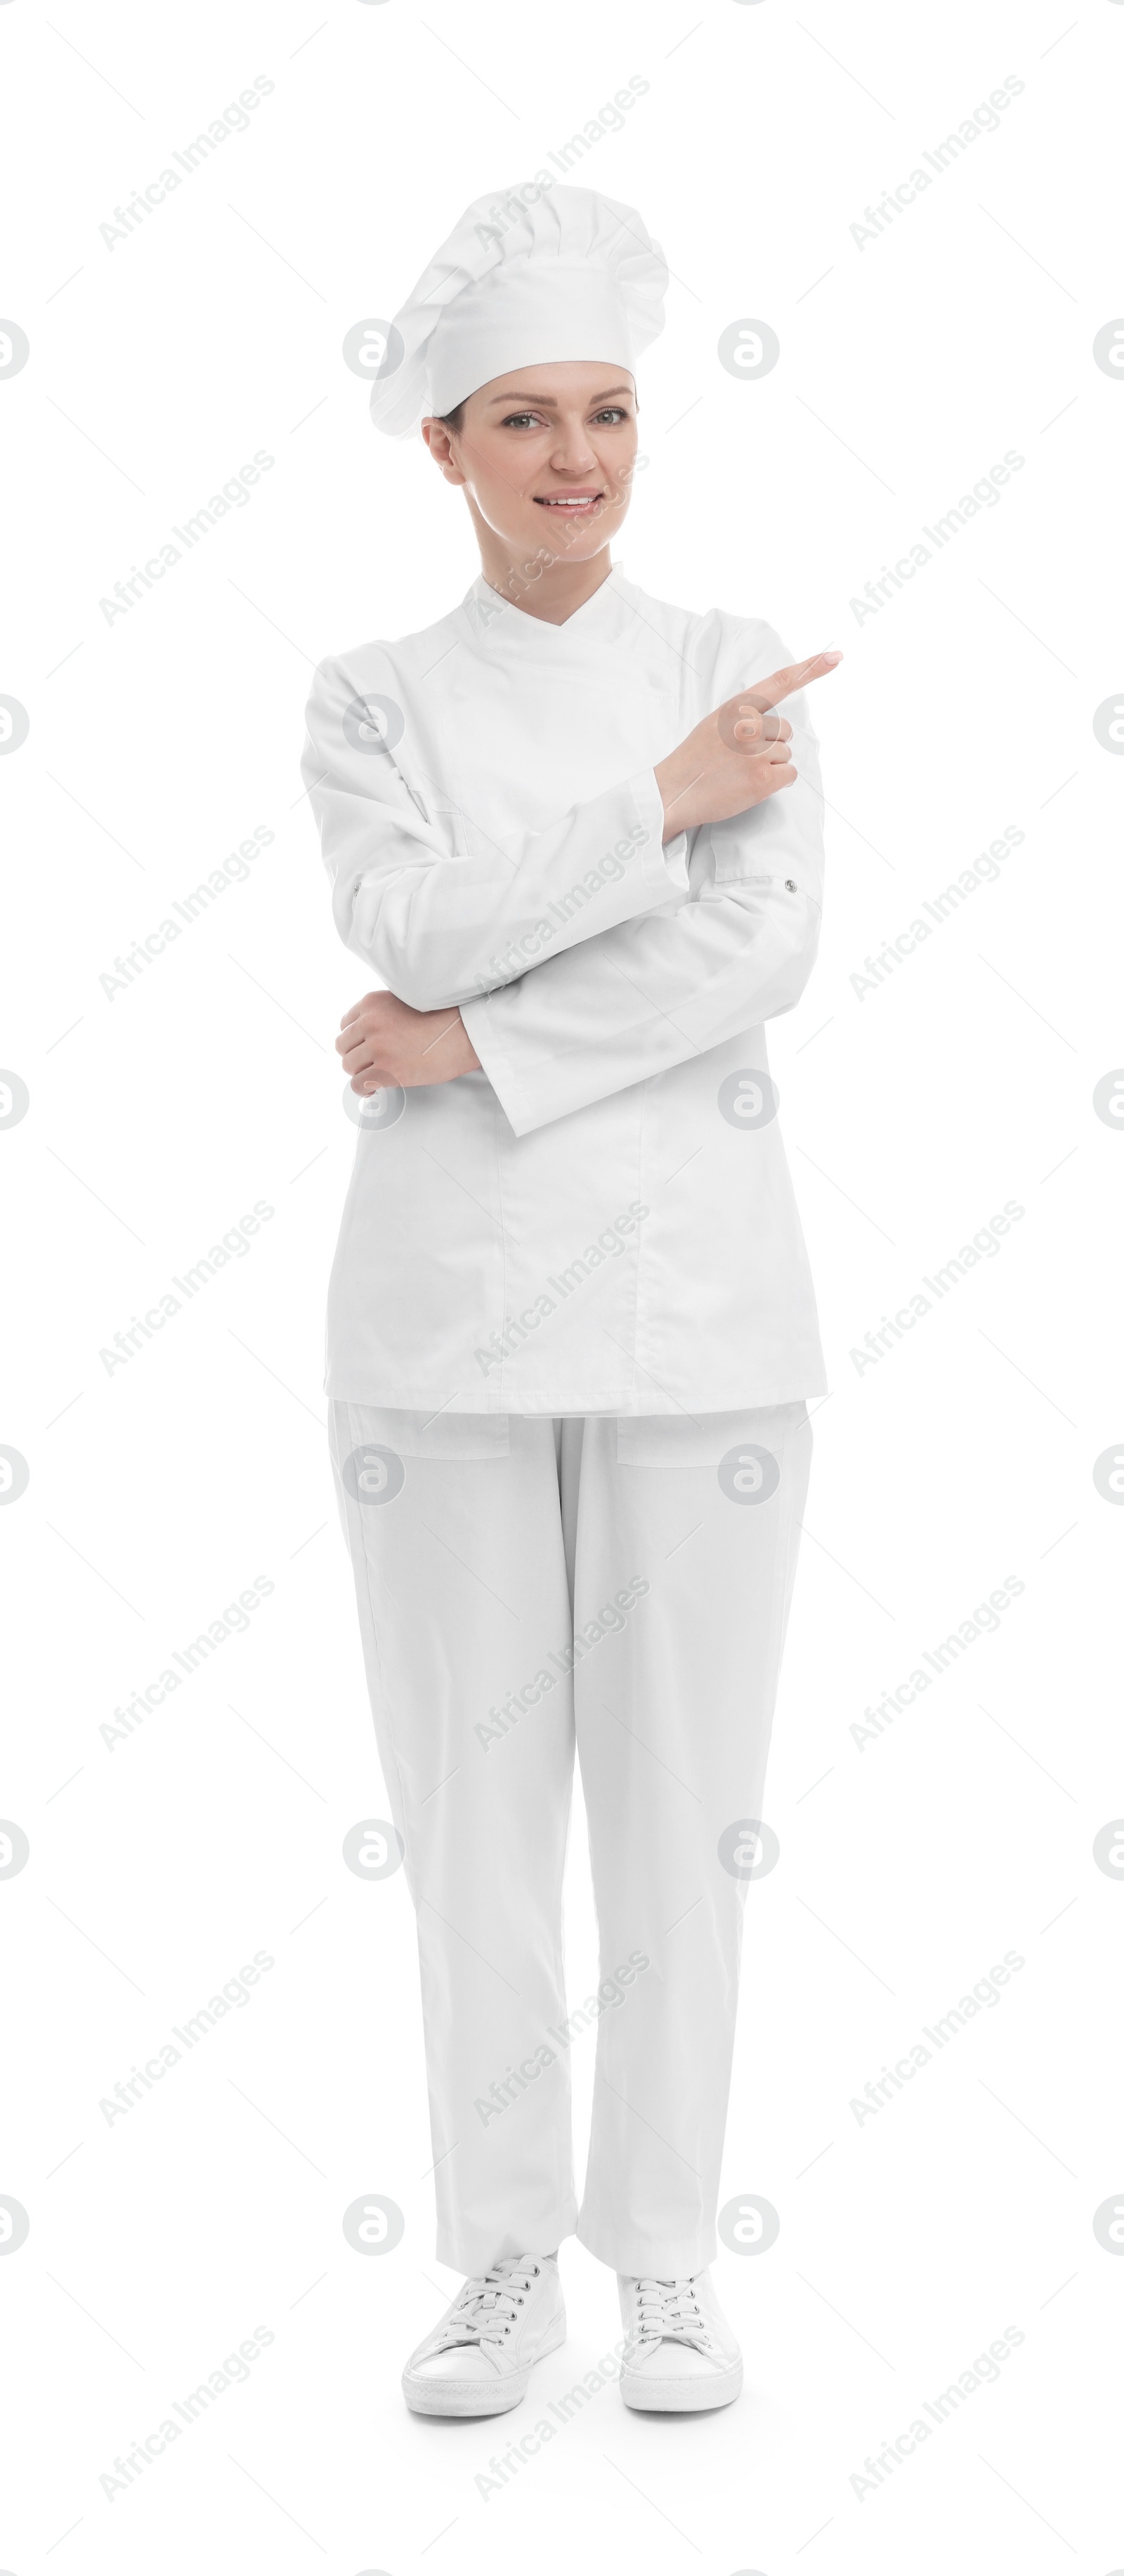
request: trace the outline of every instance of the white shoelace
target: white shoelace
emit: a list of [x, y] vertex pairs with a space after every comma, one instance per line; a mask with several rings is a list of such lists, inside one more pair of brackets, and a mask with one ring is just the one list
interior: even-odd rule
[[467, 2280], [430, 2349], [435, 2352], [461, 2345], [502, 2341], [517, 2320], [517, 2307], [524, 2302], [533, 2280], [539, 2276], [542, 2267], [513, 2258], [502, 2258], [485, 2274]]
[[691, 2279], [665, 2280], [644, 2276], [635, 2281], [636, 2307], [631, 2343], [635, 2350], [663, 2340], [677, 2340], [707, 2352], [713, 2349], [713, 2336], [702, 2313]]

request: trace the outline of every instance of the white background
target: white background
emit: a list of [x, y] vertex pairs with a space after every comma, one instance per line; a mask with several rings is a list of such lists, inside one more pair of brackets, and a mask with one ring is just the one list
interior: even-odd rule
[[[1, 385], [8, 611], [0, 684], [30, 715], [24, 746], [2, 760], [7, 997], [0, 1057], [29, 1086], [29, 1113], [0, 1136], [7, 1216], [2, 1440], [28, 1461], [28, 1490], [0, 1516], [8, 1591], [3, 1796], [31, 1856], [0, 1888], [6, 1947], [2, 2190], [31, 2220], [0, 2274], [8, 2320], [3, 2569], [413, 2572], [628, 2560], [661, 2571], [1110, 2570], [1124, 2563], [1117, 2372], [1124, 2266], [1094, 2236], [1093, 2213], [1124, 2190], [1118, 2035], [1120, 1885], [1093, 1861], [1093, 1836], [1124, 1808], [1111, 1611], [1124, 1519], [1094, 1488], [1093, 1462], [1121, 1439], [1117, 1131], [1093, 1112], [1093, 1085], [1120, 1062], [1118, 762], [1093, 736], [1093, 711], [1122, 690], [1116, 512], [1124, 386], [1093, 363], [1093, 334], [1124, 309], [1117, 210], [1124, 7], [1116, 0], [957, 1], [939, 12], [781, 0], [654, 0], [569, 14], [466, 0], [206, 0], [192, 11], [1, 0], [9, 186], [4, 310], [29, 336], [29, 363]], [[836, 640], [847, 659], [815, 695], [829, 805], [829, 899], [820, 962], [800, 1008], [771, 1035], [829, 1364], [766, 1806], [782, 1857], [749, 1896], [743, 2002], [722, 2196], [762, 2195], [781, 2217], [775, 2246], [715, 2270], [746, 2355], [746, 2395], [721, 2417], [646, 2421], [609, 2386], [495, 2493], [475, 2481], [619, 2336], [613, 2279], [572, 2243], [562, 2256], [572, 2331], [518, 2417], [457, 2427], [409, 2418], [397, 2375], [456, 2283], [436, 2266], [413, 1923], [402, 1873], [367, 1885], [342, 1863], [344, 1833], [385, 1808], [326, 1456], [320, 1342], [326, 1279], [353, 1146], [332, 1039], [363, 974], [337, 943], [298, 763], [308, 676], [322, 654], [441, 615], [476, 571], [464, 507], [418, 450], [375, 439], [340, 343], [357, 318], [391, 314], [468, 199], [528, 176], [635, 73], [651, 87], [571, 175], [638, 206], [674, 270], [666, 332], [640, 377], [644, 455], [621, 561], [656, 596], [769, 617], [799, 654]], [[110, 999], [98, 979], [260, 823], [275, 834], [251, 875]], [[274, 1584], [249, 1626], [124, 1741], [98, 1730], [258, 1574]], [[98, 230], [259, 73], [275, 84], [243, 132], [112, 248]], [[259, 1948], [275, 1961], [251, 1997], [112, 2124], [98, 2104]], [[98, 603], [260, 448], [275, 460], [251, 496], [112, 624]], [[851, 976], [1009, 824], [1026, 839], [928, 943], [860, 998]], [[1009, 74], [1025, 84], [992, 132], [862, 247], [850, 227]], [[893, 1728], [860, 1746], [850, 1728], [1009, 1575], [1023, 1594]], [[110, 2499], [98, 2480], [260, 2324], [275, 2340], [209, 2413]], [[852, 2100], [1010, 1949], [1025, 1965], [901, 2093], [860, 2123]], [[250, 1246], [111, 1374], [98, 1354], [260, 1199], [274, 1211]], [[850, 1353], [1011, 1199], [1025, 1214], [899, 1345], [860, 1371]], [[860, 2493], [851, 2478], [1011, 2324], [1025, 2340], [917, 2453]], [[850, 603], [1012, 448], [1023, 467], [886, 605], [860, 620]], [[571, 1841], [568, 1947], [574, 2001], [595, 1979], [581, 1812]], [[781, 363], [755, 383], [719, 366], [718, 334], [745, 316], [772, 323]], [[351, 2251], [342, 2212], [372, 2190], [403, 2210], [403, 2241], [378, 2260]], [[592, 2045], [573, 2060], [583, 2137]]]

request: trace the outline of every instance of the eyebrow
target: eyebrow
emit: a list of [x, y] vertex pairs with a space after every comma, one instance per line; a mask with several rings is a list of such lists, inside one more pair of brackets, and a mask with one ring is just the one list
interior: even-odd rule
[[[559, 408], [556, 398], [537, 394], [505, 393], [492, 397], [490, 407], [501, 404], [511, 408]], [[609, 388], [590, 397], [591, 403], [604, 403], [614, 396], [624, 394], [634, 399], [634, 387], [630, 384], [621, 384]]]

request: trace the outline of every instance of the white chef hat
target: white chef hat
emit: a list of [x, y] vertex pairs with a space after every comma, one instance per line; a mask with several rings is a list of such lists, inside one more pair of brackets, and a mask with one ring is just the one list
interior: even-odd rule
[[370, 406], [374, 425], [393, 436], [409, 436], [427, 414], [446, 415], [468, 394], [516, 367], [570, 360], [601, 360], [634, 374], [636, 358], [663, 330], [667, 266], [636, 210], [589, 190], [533, 181], [471, 204], [422, 274], [391, 326], [383, 359], [371, 389]]

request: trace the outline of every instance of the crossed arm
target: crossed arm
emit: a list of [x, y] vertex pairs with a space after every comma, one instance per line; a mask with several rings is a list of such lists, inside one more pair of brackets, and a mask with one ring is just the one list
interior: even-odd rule
[[[721, 898], [667, 914], [668, 894], [686, 885], [685, 864], [676, 877], [662, 859], [665, 846], [699, 825], [719, 825], [765, 804], [798, 780], [789, 721], [774, 711], [786, 697], [836, 665], [838, 654], [822, 654], [743, 689], [708, 716], [650, 774], [597, 802], [612, 811], [622, 795], [660, 797], [661, 849], [641, 854], [617, 900], [616, 917], [576, 951], [582, 927], [515, 983], [462, 983], [466, 999], [434, 1008], [387, 990], [368, 994], [345, 1015], [336, 1044], [354, 1091], [363, 1095], [393, 1083], [409, 1088], [448, 1081], [482, 1066], [490, 1073], [517, 1134], [657, 1070], [793, 1004], [810, 967], [806, 905], [769, 904], [760, 891], [778, 885], [767, 866], [785, 837], [763, 816], [754, 845], [754, 873], [736, 862], [719, 868]], [[342, 930], [341, 891], [352, 939], [390, 979], [409, 981], [407, 956], [457, 937], [447, 907], [423, 941], [417, 907], [438, 893], [433, 873], [399, 872], [396, 902], [378, 886], [368, 937], [354, 935], [366, 878], [329, 851], [329, 801], [324, 799], [325, 851], [337, 879], [337, 919]], [[529, 872], [531, 909], [565, 843], [564, 826], [537, 838]], [[465, 890], [477, 920], [493, 898], [486, 882]], [[431, 970], [449, 986], [461, 965], [446, 953]], [[744, 957], [753, 945], [752, 1004], [749, 999]], [[788, 894], [803, 891], [786, 876]]]

